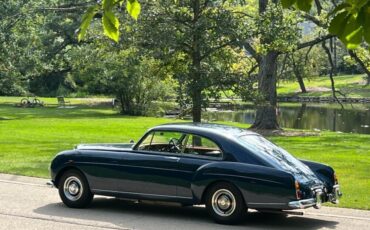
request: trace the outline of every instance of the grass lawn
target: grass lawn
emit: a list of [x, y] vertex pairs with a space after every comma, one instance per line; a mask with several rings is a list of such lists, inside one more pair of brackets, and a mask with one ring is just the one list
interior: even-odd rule
[[[8, 99], [0, 97], [0, 172], [48, 178], [49, 174], [48, 169], [50, 161], [56, 153], [62, 150], [71, 149], [75, 145], [81, 143], [112, 142], [127, 142], [131, 139], [136, 140], [149, 128], [155, 125], [175, 121], [170, 119], [146, 117], [137, 117], [121, 116], [111, 109], [102, 107], [95, 107], [80, 105], [72, 109], [59, 109], [55, 107], [33, 108], [17, 108], [4, 103]], [[344, 194], [339, 206], [353, 208], [370, 209], [370, 198], [369, 194], [370, 184], [370, 135], [340, 134], [329, 132], [323, 132], [321, 136], [307, 137], [276, 137], [270, 138], [289, 151], [294, 155], [300, 158], [317, 161], [331, 165], [336, 169]], [[241, 127], [246, 127], [249, 125], [232, 123]]]
[[[323, 76], [321, 77], [315, 77], [307, 79], [304, 79], [306, 88], [308, 88], [308, 93], [304, 94], [300, 93], [300, 89], [299, 84], [295, 81], [280, 81], [277, 88], [279, 96], [290, 96], [294, 95], [305, 96], [319, 96], [326, 97], [332, 95], [330, 90], [331, 88], [330, 78], [327, 76]], [[361, 98], [363, 97], [370, 98], [370, 85], [364, 86], [364, 75], [343, 75], [334, 77], [336, 89], [338, 89], [349, 97], [354, 97]], [[339, 93], [337, 97], [340, 97]]]

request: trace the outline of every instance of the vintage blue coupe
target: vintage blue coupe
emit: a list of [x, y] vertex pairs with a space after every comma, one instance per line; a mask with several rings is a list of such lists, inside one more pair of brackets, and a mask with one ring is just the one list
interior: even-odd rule
[[68, 207], [83, 208], [90, 204], [93, 198], [94, 194], [141, 200], [151, 200], [177, 202], [186, 205], [205, 204], [208, 211], [216, 222], [226, 224], [238, 222], [247, 212], [247, 208], [262, 210], [288, 210], [312, 207], [319, 208], [322, 202], [338, 203], [338, 199], [341, 195], [338, 182], [334, 170], [330, 167], [322, 164], [297, 159], [283, 149], [275, 145], [258, 134], [235, 127], [215, 124], [193, 123], [162, 124], [149, 130], [136, 144], [88, 144], [78, 145], [75, 149], [58, 153], [51, 163], [51, 175], [53, 185], [58, 188], [61, 199]]

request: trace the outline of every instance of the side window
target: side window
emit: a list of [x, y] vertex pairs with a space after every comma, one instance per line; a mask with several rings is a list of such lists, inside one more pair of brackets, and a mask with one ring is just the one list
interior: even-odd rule
[[222, 152], [218, 145], [212, 141], [210, 139], [195, 135], [189, 135], [187, 141], [186, 147], [184, 149], [184, 154], [194, 155], [199, 156], [217, 158], [221, 158], [222, 156]]
[[185, 136], [184, 134], [178, 132], [164, 131], [155, 131], [151, 133], [139, 144], [138, 150], [143, 150], [150, 151], [161, 152], [180, 153], [182, 149], [182, 143]]
[[145, 139], [142, 141], [138, 147], [138, 150], [149, 150], [150, 148], [150, 144], [153, 138], [153, 136], [154, 132], [151, 132], [151, 133], [147, 135]]
[[178, 132], [162, 131], [156, 131], [155, 133], [154, 131], [153, 141], [152, 139], [151, 145], [154, 145], [169, 144], [170, 141], [176, 141], [176, 142], [181, 139], [182, 135], [182, 134]]

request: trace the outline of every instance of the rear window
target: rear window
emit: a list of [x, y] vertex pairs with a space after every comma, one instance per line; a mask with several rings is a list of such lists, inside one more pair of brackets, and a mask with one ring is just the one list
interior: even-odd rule
[[276, 160], [282, 168], [292, 172], [301, 172], [302, 170], [306, 173], [311, 173], [309, 169], [304, 164], [282, 148], [274, 144], [260, 135], [244, 135], [239, 137], [240, 143], [253, 153], [261, 155], [267, 155]]

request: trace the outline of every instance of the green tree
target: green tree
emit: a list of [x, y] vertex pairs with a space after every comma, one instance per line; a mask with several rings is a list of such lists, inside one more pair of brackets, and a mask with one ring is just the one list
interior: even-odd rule
[[[354, 49], [360, 45], [364, 40], [370, 45], [370, 0], [344, 0], [342, 1], [330, 1], [334, 5], [329, 10], [330, 22], [329, 30], [331, 34], [335, 35], [346, 45], [348, 49]], [[325, 1], [315, 0], [282, 0], [282, 5], [287, 8], [291, 7], [295, 7], [299, 9], [304, 11], [309, 12], [315, 3], [318, 15], [320, 15], [323, 8], [323, 4], [325, 4]]]
[[[332, 34], [337, 36], [349, 49], [353, 49], [359, 46], [363, 39], [369, 44], [370, 42], [370, 0], [344, 0], [342, 1], [330, 1], [333, 3], [334, 7], [330, 9], [330, 13], [329, 16], [334, 16], [330, 18], [330, 26], [329, 30]], [[119, 21], [114, 12], [115, 5], [121, 7], [125, 2], [127, 11], [133, 18], [137, 19], [141, 10], [141, 6], [138, 0], [103, 0], [95, 5], [91, 6], [86, 12], [83, 18], [79, 35], [80, 40], [84, 37], [91, 21], [95, 14], [102, 11], [103, 17], [103, 27], [105, 34], [113, 40], [118, 41], [119, 37]], [[308, 12], [315, 4], [318, 14], [321, 14], [323, 4], [325, 4], [325, 1], [315, 0], [281, 0], [281, 4], [286, 8], [293, 7]], [[173, 0], [175, 5], [179, 0]], [[231, 0], [228, 2], [236, 2]], [[259, 3], [263, 5], [263, 1]], [[250, 2], [248, 1], [240, 1], [243, 2]], [[275, 3], [280, 2], [276, 0]]]
[[[255, 122], [252, 126], [252, 128], [263, 129], [275, 129], [279, 128], [276, 111], [277, 103], [277, 95], [276, 91], [277, 77], [277, 63], [279, 55], [283, 52], [289, 52], [296, 48], [296, 44], [298, 43], [299, 34], [298, 23], [295, 19], [296, 18], [291, 12], [283, 11], [279, 4], [275, 1], [259, 0], [257, 10], [254, 15], [250, 15], [255, 23], [255, 30], [251, 37], [248, 36], [243, 45], [250, 55], [254, 57], [258, 64], [258, 88], [259, 96], [257, 102], [258, 107]], [[251, 2], [254, 7], [256, 3]]]
[[[311, 41], [300, 44], [296, 42], [292, 45], [285, 46], [284, 39], [278, 39], [280, 37], [289, 36], [291, 30], [290, 26], [296, 26], [295, 22], [292, 21], [286, 24], [282, 23], [286, 18], [282, 16], [285, 11], [279, 10], [279, 0], [259, 0], [256, 7], [251, 6], [252, 11], [257, 8], [259, 17], [255, 17], [249, 12], [242, 12], [248, 17], [254, 17], [256, 20], [259, 31], [255, 34], [246, 38], [241, 36], [239, 39], [245, 41], [243, 47], [257, 60], [259, 67], [259, 71], [258, 84], [260, 96], [259, 104], [261, 105], [257, 112], [257, 118], [252, 127], [263, 129], [271, 129], [280, 128], [277, 122], [276, 107], [276, 78], [277, 60], [279, 55], [289, 51], [289, 49], [300, 49], [312, 46], [333, 37], [333, 35], [326, 35], [318, 37]], [[350, 48], [354, 48], [358, 43], [359, 37], [367, 39], [366, 27], [368, 19], [367, 10], [369, 0], [357, 2], [348, 0], [343, 4], [329, 10], [329, 16], [335, 16], [330, 18], [330, 32], [336, 35]], [[282, 5], [287, 8], [294, 6], [305, 11], [309, 11], [313, 4], [313, 0], [283, 0]], [[103, 8], [103, 15], [107, 11], [106, 4], [110, 6], [115, 3], [120, 3], [123, 1], [105, 0], [94, 10], [90, 11], [85, 14], [84, 21], [89, 22], [92, 17]], [[200, 109], [201, 94], [200, 89], [192, 93], [194, 107], [193, 114], [195, 121], [200, 121], [200, 115]], [[197, 22], [201, 15], [199, 11], [201, 3], [195, 0], [193, 2], [192, 20]], [[197, 52], [194, 52], [193, 59], [194, 67], [190, 73], [194, 76], [199, 76], [200, 65], [196, 60]], [[339, 14], [344, 15], [342, 22], [346, 24], [343, 34], [337, 25]], [[320, 15], [323, 8], [321, 1], [315, 1], [318, 15]], [[324, 24], [320, 20], [309, 14], [304, 14], [305, 18], [311, 18], [315, 23]], [[194, 44], [198, 43], [201, 34], [195, 33], [192, 37], [196, 41]], [[254, 24], [249, 25], [249, 21], [243, 25], [253, 30]], [[256, 1], [246, 1], [246, 5], [251, 5], [256, 4]], [[179, 22], [183, 21], [190, 15], [183, 15]], [[172, 5], [185, 3], [183, 1], [176, 1]], [[88, 23], [83, 23], [81, 29], [88, 27]], [[277, 46], [278, 41], [282, 42], [284, 45]], [[108, 12], [113, 12], [111, 6]], [[115, 19], [113, 24], [118, 25]], [[219, 0], [213, 3], [218, 4]], [[84, 33], [80, 33], [82, 38]], [[285, 41], [291, 41], [290, 39], [286, 39]], [[116, 31], [112, 28], [111, 32]], [[158, 15], [159, 18], [164, 15]], [[284, 34], [280, 36], [279, 33]], [[195, 80], [192, 82], [199, 82]], [[107, 30], [104, 25], [102, 26]]]
[[[369, 70], [366, 66], [366, 58], [362, 58], [357, 55], [355, 49], [358, 47], [357, 51], [365, 47], [368, 47], [369, 40], [370, 16], [370, 0], [356, 1], [346, 0], [344, 1], [331, 1], [325, 2], [315, 1], [316, 11], [311, 10], [311, 11], [303, 14], [304, 18], [310, 21], [322, 30], [327, 30], [332, 34], [337, 36], [344, 44], [347, 47], [349, 55], [354, 59], [361, 68], [363, 72], [367, 74], [369, 80], [366, 82], [370, 82], [370, 74]], [[333, 74], [335, 75], [338, 69], [340, 70], [337, 65], [338, 58], [336, 57], [345, 55], [340, 45], [337, 50], [338, 44], [332, 41], [335, 38], [331, 38], [330, 47], [329, 51], [333, 54]], [[343, 54], [339, 55], [337, 51], [341, 51]]]
[[[279, 81], [297, 81], [303, 94], [308, 91], [309, 81], [305, 83], [305, 81], [310, 79], [310, 77], [327, 75], [330, 73], [331, 69], [327, 62], [328, 58], [321, 46], [314, 45], [306, 48], [282, 55], [279, 61], [278, 75]], [[329, 46], [333, 54], [334, 75], [341, 74], [349, 74], [358, 73], [358, 70], [353, 70], [354, 68], [346, 64], [343, 59], [345, 55], [348, 55], [346, 47], [341, 42], [335, 38], [328, 39]], [[308, 35], [299, 40], [311, 40], [315, 33], [311, 31]]]
[[11, 32], [17, 25], [22, 18], [20, 13], [20, 9], [26, 4], [26, 1], [2, 1], [0, 4], [0, 95], [20, 95], [25, 94], [24, 85], [22, 84], [22, 80], [21, 75], [17, 68], [13, 63], [13, 59], [17, 57], [17, 50], [19, 49], [15, 41], [14, 36]]
[[85, 10], [88, 3], [84, 1], [60, 0], [47, 1], [45, 0], [33, 1], [19, 0], [11, 1], [5, 0], [0, 3], [0, 14], [2, 18], [0, 21], [1, 32], [0, 30], [0, 51], [0, 65], [5, 66], [0, 69], [1, 75], [8, 76], [17, 76], [17, 79], [25, 89], [37, 94], [50, 96], [67, 93], [76, 89], [75, 81], [70, 76], [72, 61], [69, 56], [69, 51], [84, 44], [78, 42], [75, 31], [80, 24], [80, 16]]
[[140, 39], [141, 45], [151, 50], [154, 55], [159, 57], [164, 60], [166, 66], [173, 65], [174, 78], [178, 79], [182, 87], [191, 98], [193, 122], [201, 122], [201, 112], [202, 106], [212, 91], [216, 91], [217, 86], [222, 85], [226, 87], [237, 73], [231, 70], [234, 63], [238, 58], [230, 58], [231, 56], [237, 57], [232, 45], [237, 43], [236, 35], [239, 28], [239, 23], [232, 11], [234, 6], [220, 1], [213, 2], [205, 0], [189, 0], [179, 1], [175, 6], [171, 0], [161, 0], [163, 1], [145, 2], [142, 6], [144, 11], [151, 12], [142, 15], [140, 20], [142, 35]]
[[370, 54], [368, 50], [362, 47], [359, 47], [355, 50], [348, 50], [349, 56], [344, 57], [345, 60], [347, 64], [351, 65], [355, 65], [357, 64], [360, 68], [366, 75], [366, 84], [369, 85], [370, 85]]
[[113, 44], [103, 38], [96, 38], [79, 49], [75, 49], [71, 51], [71, 56], [74, 61], [72, 74], [74, 78], [81, 82], [80, 91], [89, 94], [97, 94], [108, 95], [114, 97], [119, 101], [120, 113], [128, 115], [157, 115], [152, 113], [155, 101], [163, 101], [174, 95], [174, 91], [171, 87], [171, 74], [166, 71], [168, 70], [162, 67], [162, 61], [153, 57], [146, 49], [142, 49], [132, 44], [128, 45], [128, 41], [137, 40], [137, 31], [131, 31], [126, 34], [121, 44]]

